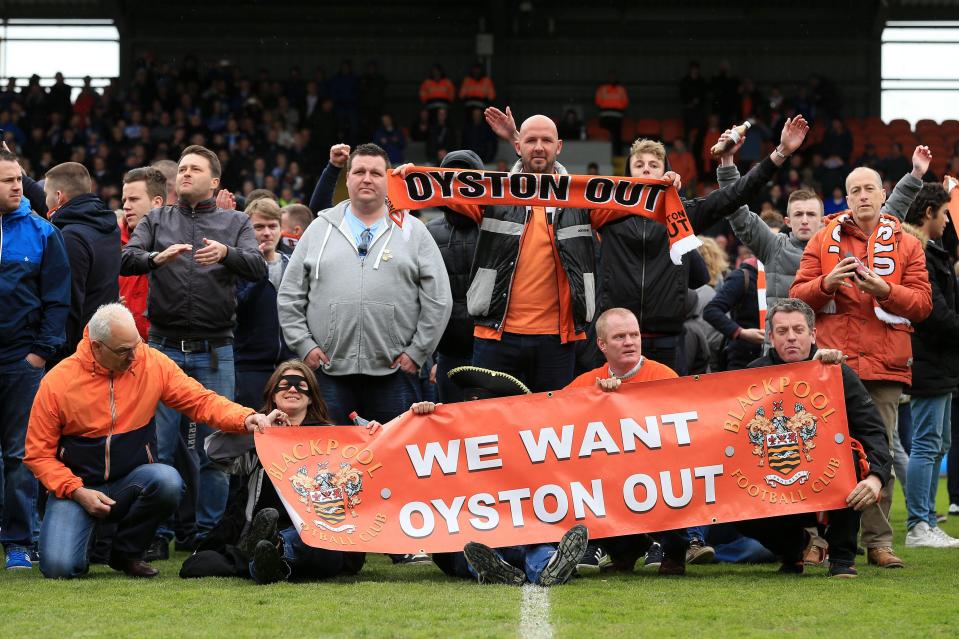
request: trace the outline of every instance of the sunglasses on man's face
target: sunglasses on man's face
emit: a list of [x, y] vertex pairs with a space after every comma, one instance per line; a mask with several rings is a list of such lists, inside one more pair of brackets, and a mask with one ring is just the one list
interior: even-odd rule
[[300, 375], [285, 375], [280, 378], [275, 387], [274, 392], [283, 392], [294, 389], [301, 393], [307, 393], [309, 390], [309, 386], [305, 377]]

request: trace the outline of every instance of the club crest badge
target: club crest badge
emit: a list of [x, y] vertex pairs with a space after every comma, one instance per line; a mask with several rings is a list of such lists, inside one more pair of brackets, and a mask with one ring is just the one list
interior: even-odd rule
[[792, 485], [797, 481], [802, 485], [809, 479], [809, 471], [799, 469], [803, 461], [813, 461], [812, 451], [815, 447], [814, 439], [817, 434], [818, 417], [806, 411], [805, 406], [797, 401], [794, 405], [794, 415], [790, 418], [784, 414], [782, 401], [773, 401], [773, 413], [771, 418], [766, 416], [765, 408], [761, 406], [755, 410], [755, 415], [746, 425], [746, 431], [749, 441], [753, 445], [752, 454], [759, 457], [758, 466], [767, 468], [779, 474], [765, 474], [764, 479], [770, 487]]
[[304, 465], [297, 472], [289, 477], [292, 487], [299, 497], [306, 513], [314, 517], [313, 522], [316, 527], [332, 532], [352, 534], [357, 529], [355, 525], [346, 521], [348, 513], [356, 518], [355, 507], [361, 503], [359, 496], [363, 487], [363, 477], [360, 470], [352, 467], [349, 462], [341, 462], [336, 472], [329, 471], [327, 462], [317, 464], [316, 473], [312, 476]]

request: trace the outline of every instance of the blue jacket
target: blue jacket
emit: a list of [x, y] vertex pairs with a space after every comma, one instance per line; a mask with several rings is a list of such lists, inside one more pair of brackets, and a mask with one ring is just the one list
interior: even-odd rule
[[100, 198], [91, 193], [75, 196], [52, 214], [51, 222], [61, 230], [69, 258], [71, 274], [71, 299], [69, 316], [66, 327], [66, 342], [61, 357], [66, 357], [73, 353], [82, 337], [85, 326], [99, 306], [117, 301], [119, 297], [118, 279], [120, 272], [121, 248], [119, 227], [114, 212], [106, 207]]
[[[270, 281], [267, 273], [258, 281], [238, 280], [236, 288], [236, 324], [234, 342], [234, 364], [237, 370], [274, 370], [279, 364], [297, 356], [286, 345], [280, 326], [277, 307], [277, 290]], [[289, 262], [287, 255], [278, 252], [284, 273]]]
[[23, 196], [18, 210], [0, 216], [0, 325], [0, 364], [9, 364], [21, 359], [32, 352], [49, 360], [64, 343], [64, 332], [70, 304], [70, 269], [63, 238], [54, 226], [31, 212], [30, 200]]

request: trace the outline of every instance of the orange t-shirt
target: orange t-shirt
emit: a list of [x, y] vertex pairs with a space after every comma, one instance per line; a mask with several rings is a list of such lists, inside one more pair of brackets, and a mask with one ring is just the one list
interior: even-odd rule
[[[545, 207], [531, 207], [532, 213], [524, 232], [520, 249], [520, 257], [515, 268], [503, 331], [518, 334], [534, 335], [567, 334], [560, 302], [561, 291], [566, 291], [568, 296], [569, 284], [565, 273], [556, 256], [552, 233], [547, 222], [547, 213]], [[490, 327], [476, 326], [474, 332], [475, 337], [499, 340], [500, 334]]]
[[[677, 378], [678, 376], [672, 369], [665, 365], [650, 359], [646, 358], [638, 372], [629, 378], [621, 381], [625, 383], [632, 383], [652, 381], [656, 380]], [[566, 388], [583, 388], [596, 386], [596, 379], [601, 378], [605, 379], [610, 377], [608, 365], [604, 364], [575, 378]]]

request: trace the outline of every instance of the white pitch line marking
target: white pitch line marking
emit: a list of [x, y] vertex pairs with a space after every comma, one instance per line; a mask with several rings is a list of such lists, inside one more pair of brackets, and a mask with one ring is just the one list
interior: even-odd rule
[[531, 584], [527, 584], [522, 587], [523, 596], [519, 630], [520, 639], [553, 639], [553, 628], [550, 622], [550, 612], [549, 589]]

